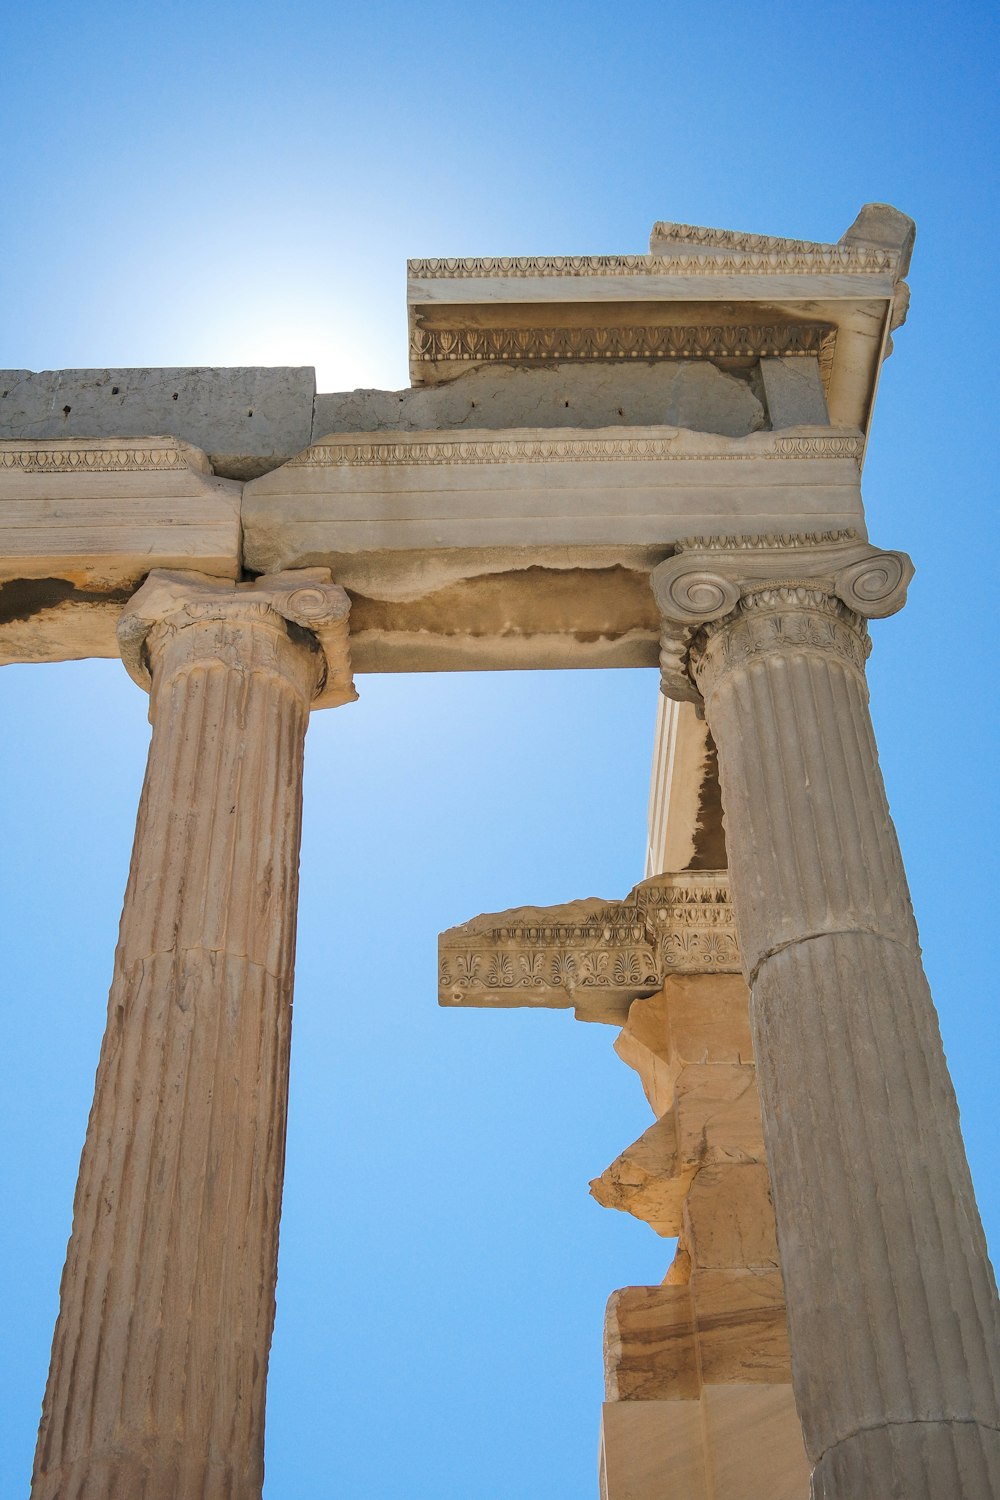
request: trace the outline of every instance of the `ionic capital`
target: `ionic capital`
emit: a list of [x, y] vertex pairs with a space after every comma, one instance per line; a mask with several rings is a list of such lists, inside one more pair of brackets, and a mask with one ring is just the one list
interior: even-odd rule
[[239, 665], [239, 631], [262, 627], [295, 638], [294, 631], [306, 632], [300, 638], [318, 656], [311, 706], [315, 708], [335, 706], [357, 699], [351, 672], [349, 630], [350, 600], [344, 589], [334, 583], [327, 568], [305, 568], [261, 576], [252, 582], [238, 583], [194, 572], [154, 570], [124, 609], [117, 628], [120, 653], [128, 673], [147, 692], [151, 690], [155, 657], [165, 643], [190, 626], [220, 626], [233, 665]]
[[870, 646], [864, 621], [888, 616], [902, 608], [913, 567], [905, 553], [879, 551], [850, 530], [832, 533], [684, 539], [675, 554], [652, 571], [652, 586], [661, 617], [661, 688], [667, 697], [700, 703], [718, 667], [744, 661], [770, 649], [811, 648], [837, 652], [862, 671]]

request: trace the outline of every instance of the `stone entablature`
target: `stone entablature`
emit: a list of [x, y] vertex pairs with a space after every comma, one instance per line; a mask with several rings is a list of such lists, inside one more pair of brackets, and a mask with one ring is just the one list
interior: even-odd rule
[[659, 990], [668, 975], [698, 973], [738, 974], [741, 967], [725, 871], [662, 875], [640, 883], [623, 901], [583, 900], [546, 908], [525, 907], [481, 917], [441, 934], [439, 941], [439, 1001], [444, 1006], [573, 1008], [578, 1019], [623, 1023], [633, 999]]
[[759, 534], [782, 529], [862, 528], [859, 433], [809, 427], [731, 437], [662, 426], [638, 428], [395, 433], [383, 439], [367, 433], [329, 435], [280, 468], [245, 485], [213, 476], [202, 453], [174, 439], [0, 441], [0, 662], [116, 655], [114, 628], [121, 605], [151, 568], [191, 568], [227, 577], [327, 566], [352, 598], [352, 647], [356, 671], [655, 665], [660, 632], [649, 574], [696, 527]]
[[730, 366], [758, 357], [819, 356], [833, 425], [868, 431], [880, 364], [891, 348], [891, 333], [905, 318], [909, 295], [904, 281], [914, 237], [913, 222], [886, 205], [868, 204], [836, 245], [665, 223], [654, 225], [648, 255], [515, 256], [409, 260], [408, 281], [411, 380], [415, 386], [453, 379], [465, 369], [493, 363], [533, 366], [557, 359], [564, 362], [706, 359]]

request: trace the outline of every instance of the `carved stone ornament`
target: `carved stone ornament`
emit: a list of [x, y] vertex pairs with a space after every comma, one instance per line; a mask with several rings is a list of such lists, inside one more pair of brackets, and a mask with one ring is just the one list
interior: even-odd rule
[[[876, 273], [896, 274], [901, 260], [897, 250], [859, 244], [833, 244], [787, 240], [773, 242], [781, 247], [762, 249], [750, 242], [756, 236], [743, 236], [743, 242], [720, 248], [719, 253], [707, 253], [704, 245], [680, 248], [670, 259], [670, 268], [701, 276], [800, 274], [804, 275], [869, 275]], [[664, 274], [663, 255], [530, 256], [408, 259], [407, 266], [409, 280], [476, 278], [520, 279], [546, 277], [651, 277]]]
[[527, 907], [481, 916], [441, 934], [439, 941], [439, 1001], [445, 1006], [574, 1008], [578, 1018], [623, 1023], [632, 1000], [656, 992], [670, 974], [739, 973], [741, 968], [726, 871], [659, 875], [638, 885], [623, 901], [583, 900], [546, 908]]
[[350, 599], [345, 590], [333, 582], [328, 568], [294, 569], [262, 576], [250, 583], [237, 583], [188, 571], [154, 570], [123, 611], [117, 633], [122, 660], [131, 677], [147, 692], [151, 686], [149, 647], [151, 632], [163, 630], [174, 631], [196, 623], [214, 622], [239, 624], [274, 619], [308, 633], [322, 654], [323, 665], [311, 707], [332, 707], [357, 700], [350, 665], [349, 624]]
[[914, 566], [905, 553], [881, 551], [862, 540], [854, 529], [827, 533], [683, 539], [676, 554], [654, 569], [650, 579], [661, 618], [661, 689], [667, 697], [701, 704], [711, 653], [704, 648], [720, 632], [722, 623], [741, 626], [739, 632], [728, 632], [725, 651], [751, 655], [778, 644], [837, 650], [862, 670], [870, 647], [864, 620], [889, 616], [902, 608]]
[[606, 360], [675, 360], [778, 357], [811, 355], [830, 360], [837, 331], [827, 323], [743, 323], [672, 325], [575, 326], [414, 328], [411, 333], [410, 356], [415, 363], [528, 363]]

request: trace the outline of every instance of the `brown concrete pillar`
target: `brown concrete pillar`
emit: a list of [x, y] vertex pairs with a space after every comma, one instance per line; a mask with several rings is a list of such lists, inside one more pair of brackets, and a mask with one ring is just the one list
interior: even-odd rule
[[238, 585], [193, 574], [154, 573], [129, 604], [119, 629], [123, 657], [136, 679], [151, 685], [152, 736], [111, 987], [108, 1019], [80, 1173], [31, 1489], [35, 1500], [259, 1500], [262, 1485], [265, 1383], [273, 1319], [284, 1149], [305, 730], [312, 701], [342, 702], [354, 696], [345, 663], [349, 601], [324, 570], [314, 568]]
[[996, 1292], [963, 1148], [958, 1113], [921, 959], [903, 868], [884, 792], [867, 704], [864, 664], [869, 647], [864, 618], [900, 608], [910, 570], [902, 555], [880, 553], [849, 537], [692, 545], [657, 569], [653, 581], [664, 622], [664, 685], [699, 694], [718, 749], [734, 907], [751, 998], [753, 1036], [788, 1313], [794, 1388], [813, 1474], [813, 1495], [822, 1499], [993, 1500], [1000, 1494], [1000, 1324]]

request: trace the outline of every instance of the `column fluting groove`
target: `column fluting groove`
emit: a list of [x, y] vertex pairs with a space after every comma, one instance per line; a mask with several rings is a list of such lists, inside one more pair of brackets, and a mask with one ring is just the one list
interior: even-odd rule
[[[154, 575], [130, 607], [144, 620], [142, 658], [151, 681], [152, 736], [120, 929], [105, 1034], [80, 1172], [32, 1486], [34, 1500], [261, 1500], [266, 1370], [272, 1329], [286, 1119], [304, 739], [312, 700], [323, 678], [324, 658], [314, 638], [282, 612], [298, 584], [293, 574], [240, 587], [189, 575]], [[330, 610], [346, 616], [346, 597], [324, 577]]]
[[906, 881], [877, 760], [863, 670], [868, 646], [864, 620], [827, 589], [786, 585], [746, 587], [731, 613], [701, 625], [688, 657], [718, 752], [733, 900], [751, 992], [753, 1033], [788, 1312], [794, 1384], [817, 1500], [880, 1500], [892, 1493], [919, 1500], [995, 1500], [1000, 1493], [1000, 1323], [996, 1292], [962, 1142], [958, 1112], [924, 971]]

